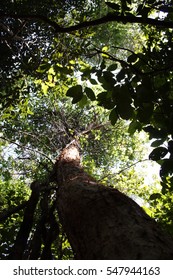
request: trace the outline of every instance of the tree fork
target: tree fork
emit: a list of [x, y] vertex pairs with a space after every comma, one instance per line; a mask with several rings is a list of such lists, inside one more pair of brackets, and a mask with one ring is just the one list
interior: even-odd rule
[[154, 259], [173, 259], [173, 240], [159, 227], [157, 223], [146, 214], [142, 208], [131, 199], [117, 190], [103, 185], [99, 183], [85, 172], [82, 167], [80, 161], [79, 149], [77, 144], [74, 142], [63, 150], [56, 163], [57, 181], [59, 186], [58, 191], [57, 206], [61, 222], [65, 230], [70, 243], [73, 249], [76, 259]]

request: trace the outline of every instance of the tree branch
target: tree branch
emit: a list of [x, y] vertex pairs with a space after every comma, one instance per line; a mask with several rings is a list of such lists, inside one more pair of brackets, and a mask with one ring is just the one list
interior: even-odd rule
[[120, 22], [124, 24], [129, 23], [134, 24], [132, 23], [137, 23], [141, 24], [154, 26], [162, 28], [173, 28], [173, 21], [168, 21], [160, 20], [149, 18], [138, 17], [131, 15], [125, 15], [127, 16], [116, 14], [118, 13], [109, 13], [105, 16], [101, 17], [101, 18], [89, 21], [85, 21], [78, 24], [67, 27], [63, 27], [54, 21], [50, 19], [45, 16], [37, 14], [33, 15], [27, 14], [18, 14], [12, 13], [8, 14], [1, 12], [0, 13], [0, 18], [10, 18], [17, 19], [34, 20], [41, 21], [45, 23], [52, 27], [56, 33], [68, 33], [81, 29], [89, 27], [97, 26], [103, 24], [111, 22]]

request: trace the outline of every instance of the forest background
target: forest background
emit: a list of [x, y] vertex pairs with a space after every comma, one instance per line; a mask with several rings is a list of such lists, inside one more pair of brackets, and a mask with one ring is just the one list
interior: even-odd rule
[[[42, 185], [48, 183], [50, 192], [45, 195], [43, 191], [39, 196], [27, 240], [27, 247], [23, 249], [22, 258], [37, 258], [73, 259], [74, 254], [54, 207], [56, 198], [52, 172], [56, 159], [64, 148], [74, 139], [78, 139], [84, 168], [87, 173], [93, 176], [99, 182], [109, 186], [113, 186], [142, 205], [146, 212], [172, 235], [173, 231], [173, 176], [173, 86], [172, 82], [173, 60], [172, 42], [173, 22], [173, 6], [171, 1], [145, 0], [147, 1], [123, 0], [107, 2], [102, 0], [60, 1], [45, 0], [35, 1], [20, 0], [12, 1], [1, 1], [0, 10], [0, 109], [0, 149], [1, 155], [0, 174], [0, 259], [8, 259], [25, 217], [25, 210], [32, 194], [32, 184], [38, 182]], [[38, 237], [40, 224], [46, 211], [49, 216], [42, 227], [43, 235], [36, 256], [29, 251]], [[151, 160], [159, 165], [160, 179], [156, 175], [150, 184], [146, 177], [151, 178], [150, 173]]]

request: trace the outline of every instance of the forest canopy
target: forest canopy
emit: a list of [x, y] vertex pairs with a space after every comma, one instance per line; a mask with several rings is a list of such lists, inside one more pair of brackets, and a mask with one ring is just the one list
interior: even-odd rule
[[[34, 216], [31, 220], [30, 236], [27, 241], [27, 247], [23, 252], [23, 258], [38, 258], [73, 259], [73, 252], [55, 209], [56, 195], [53, 170], [56, 159], [64, 148], [74, 139], [78, 139], [82, 158], [82, 163], [86, 172], [100, 182], [114, 187], [127, 194], [135, 200], [142, 199], [144, 207], [149, 215], [154, 218], [168, 231], [173, 234], [172, 204], [173, 200], [173, 52], [173, 6], [171, 0], [166, 1], [150, 0], [145, 1], [125, 0], [105, 1], [101, 0], [61, 1], [42, 0], [38, 1], [20, 0], [7, 0], [0, 4], [0, 124], [0, 155], [1, 159], [0, 166], [1, 173], [0, 178], [0, 235], [1, 239], [0, 258], [5, 259], [9, 257], [17, 235], [25, 218], [25, 209], [30, 198], [33, 184], [49, 185], [49, 191], [40, 193], [35, 199]], [[160, 181], [147, 187], [144, 177], [136, 167], [138, 163], [146, 164], [155, 161], [160, 167]], [[37, 243], [40, 227], [44, 232], [38, 251], [30, 250]], [[149, 153], [145, 143], [152, 145]], [[55, 230], [50, 234], [52, 226]], [[50, 254], [46, 255], [47, 247]], [[47, 216], [42, 215], [46, 212]]]

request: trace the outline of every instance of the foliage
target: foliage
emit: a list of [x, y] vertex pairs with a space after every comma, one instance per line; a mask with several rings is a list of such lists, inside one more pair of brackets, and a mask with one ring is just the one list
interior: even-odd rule
[[[145, 154], [143, 148], [138, 146], [138, 143], [144, 141], [136, 135], [133, 137], [128, 135], [128, 126], [123, 121], [119, 121], [113, 128], [108, 121], [108, 114], [100, 107], [96, 106], [92, 106], [91, 101], [85, 107], [80, 104], [72, 104], [70, 100], [63, 93], [58, 93], [58, 98], [55, 102], [56, 92], [50, 88], [49, 95], [39, 95], [32, 92], [28, 98], [26, 105], [23, 104], [22, 114], [18, 105], [14, 106], [11, 110], [11, 114], [2, 115], [1, 129], [3, 133], [1, 137], [2, 141], [1, 145], [2, 149], [2, 179], [4, 180], [18, 178], [18, 185], [23, 179], [27, 186], [33, 181], [37, 181], [41, 184], [50, 184], [50, 188], [52, 188], [50, 179], [55, 158], [58, 156], [60, 151], [64, 147], [73, 139], [74, 135], [78, 135], [83, 155], [83, 164], [88, 173], [94, 174], [97, 179], [109, 185], [113, 185], [127, 193], [129, 191], [125, 188], [128, 181], [128, 189], [132, 188], [135, 180], [136, 186], [141, 184], [142, 180], [138, 175], [130, 166], [141, 160]], [[45, 221], [45, 214], [47, 210], [48, 216], [52, 213], [52, 206], [56, 198], [55, 193], [53, 190], [48, 194], [42, 194], [35, 213], [34, 224], [30, 237], [31, 241], [38, 235], [40, 222]], [[53, 212], [55, 216], [56, 226], [58, 222], [58, 233], [57, 238], [53, 241], [51, 247], [53, 258], [72, 258], [73, 254], [60, 225], [58, 215]], [[15, 235], [10, 238], [7, 234], [9, 241], [2, 249], [2, 258], [8, 257], [9, 243], [13, 244]], [[23, 210], [18, 214], [14, 214], [19, 216], [19, 222], [14, 224], [16, 233], [19, 231], [22, 220]], [[2, 241], [6, 232], [12, 225], [8, 222], [5, 227], [3, 223]], [[113, 179], [113, 174], [121, 171], [121, 169], [128, 169], [129, 173], [125, 172]], [[17, 188], [9, 183], [8, 192], [11, 188], [17, 191]], [[22, 203], [23, 193], [18, 198], [18, 204]], [[63, 89], [63, 82], [60, 87], [56, 86], [57, 92], [59, 88]], [[41, 252], [40, 259], [44, 256], [44, 251]], [[25, 105], [29, 113], [25, 114]], [[7, 221], [13, 219], [13, 214]], [[11, 199], [11, 193], [9, 193], [9, 199]], [[25, 258], [27, 258], [27, 252], [25, 252]], [[44, 235], [41, 240], [44, 242]], [[27, 246], [32, 246], [32, 242]], [[7, 108], [3, 113], [7, 112]], [[30, 257], [34, 257], [32, 253]], [[5, 208], [10, 208], [10, 205]]]
[[[28, 199], [28, 190], [26, 185], [34, 180], [43, 183], [50, 178], [54, 161], [62, 149], [75, 137], [79, 137], [81, 147], [84, 151], [83, 156], [83, 163], [90, 174], [95, 173], [96, 178], [110, 185], [117, 185], [131, 195], [139, 195], [148, 200], [151, 194], [151, 214], [168, 227], [172, 233], [172, 220], [173, 156], [173, 109], [172, 48], [173, 12], [172, 1], [159, 1], [155, 0], [139, 1], [89, 1], [29, 1], [22, 1], [6, 1], [0, 8], [1, 47], [0, 90], [1, 127], [0, 144], [2, 162], [0, 166], [2, 190], [1, 199], [1, 210], [17, 205]], [[139, 138], [139, 132], [143, 130], [148, 134], [153, 149], [148, 158], [160, 164], [161, 192], [152, 196], [150, 190], [139, 189], [143, 182], [133, 167], [135, 163], [144, 159], [139, 143], [147, 140]], [[47, 215], [51, 216], [56, 225], [60, 223], [52, 207], [54, 194], [52, 190], [47, 196], [42, 193], [37, 208], [31, 236], [36, 236], [40, 230], [38, 226], [41, 221], [47, 224], [41, 202], [46, 200], [47, 210]], [[1, 252], [3, 259], [14, 242], [9, 227], [18, 232], [23, 210], [21, 209], [19, 214], [15, 213], [6, 220], [2, 232], [3, 244], [4, 248]], [[60, 259], [74, 256], [60, 226], [58, 237], [53, 240], [52, 245], [53, 256]], [[112, 176], [116, 169], [116, 177]], [[134, 185], [140, 187], [135, 190]], [[129, 166], [133, 168], [126, 171]], [[51, 234], [47, 229], [46, 234]], [[50, 229], [52, 225], [49, 219]], [[29, 10], [29, 14], [24, 13]]]
[[[29, 188], [20, 180], [16, 180], [12, 179], [14, 180], [5, 180], [7, 181], [1, 180], [0, 183], [1, 192], [0, 195], [0, 238], [2, 241], [0, 248], [0, 259], [5, 259], [9, 254], [10, 249], [14, 243], [15, 238], [20, 226], [20, 225], [22, 221], [23, 209], [22, 207], [20, 211], [19, 210], [15, 212], [10, 216], [8, 218], [8, 211], [20, 205], [24, 202], [27, 201], [29, 196], [30, 192]], [[6, 218], [7, 219], [2, 219], [6, 213], [7, 213]]]

